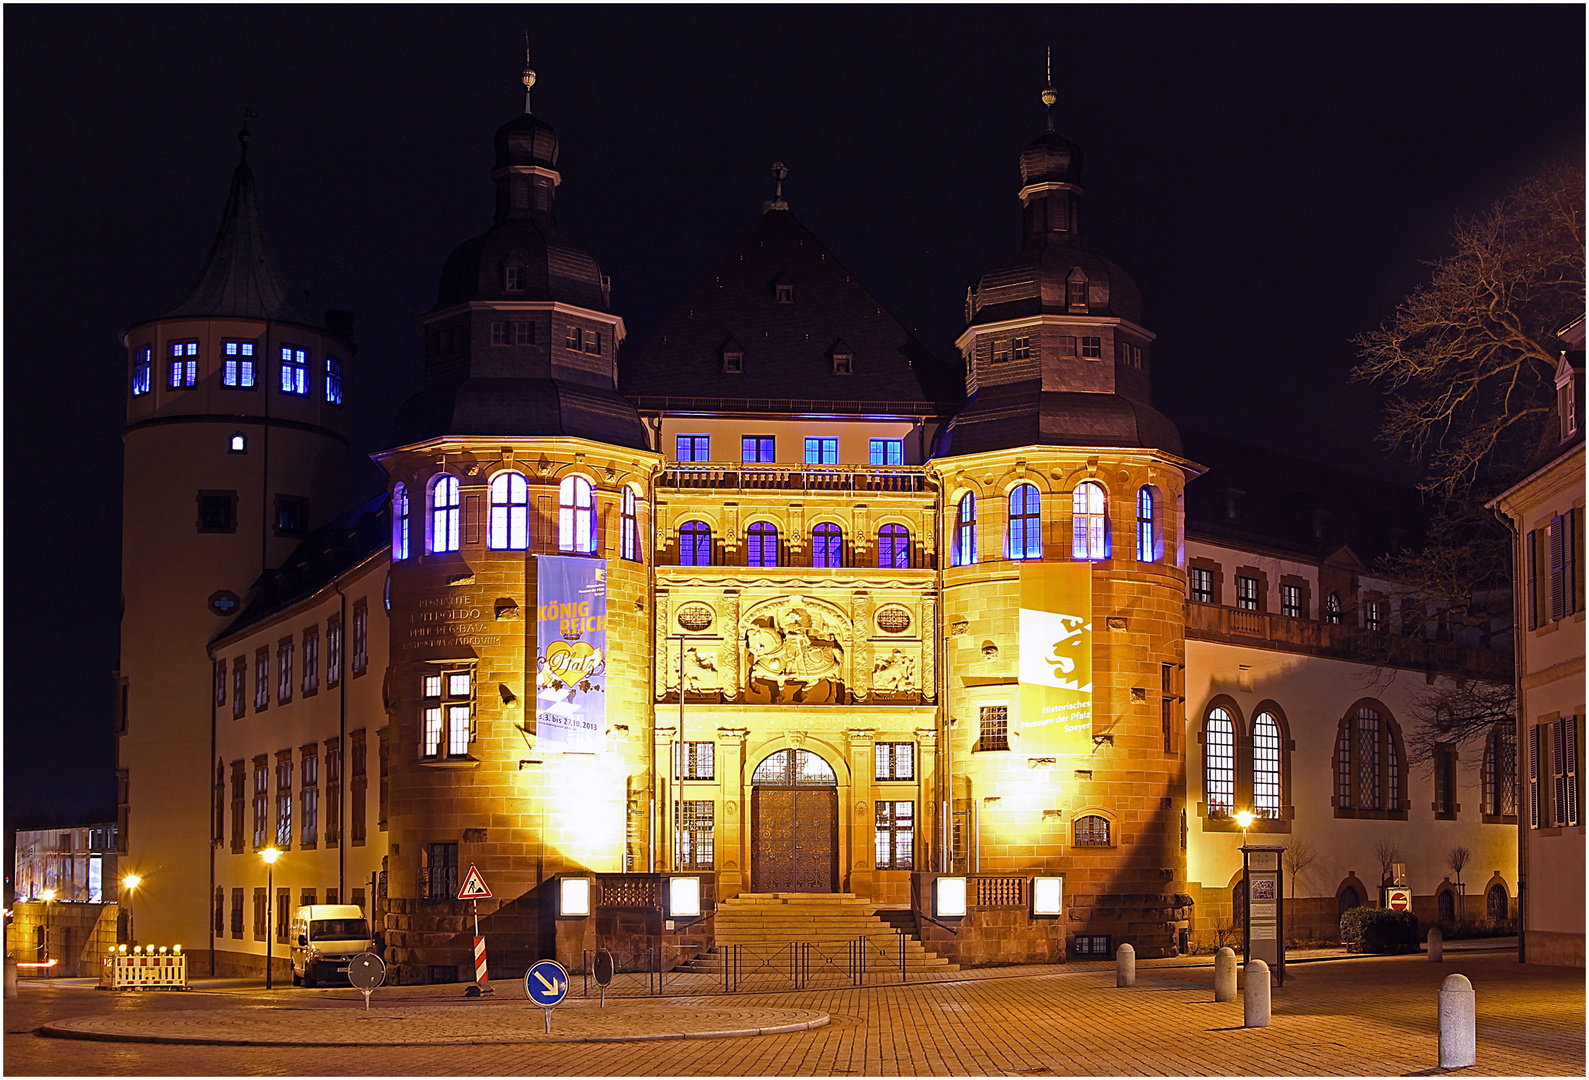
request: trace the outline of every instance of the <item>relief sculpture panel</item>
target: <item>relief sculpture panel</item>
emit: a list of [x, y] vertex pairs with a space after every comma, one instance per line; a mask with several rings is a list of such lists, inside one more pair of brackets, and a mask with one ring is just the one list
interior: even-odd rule
[[798, 704], [835, 704], [845, 702], [844, 671], [851, 624], [837, 605], [810, 597], [796, 596], [762, 602], [746, 612], [743, 619], [742, 642], [745, 660], [745, 701], [755, 703]]

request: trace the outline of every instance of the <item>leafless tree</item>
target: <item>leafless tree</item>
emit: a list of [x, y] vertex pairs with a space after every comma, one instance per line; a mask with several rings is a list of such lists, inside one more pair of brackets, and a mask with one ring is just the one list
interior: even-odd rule
[[1405, 747], [1412, 763], [1426, 764], [1432, 762], [1440, 748], [1460, 747], [1482, 740], [1497, 723], [1514, 723], [1515, 694], [1513, 682], [1475, 679], [1448, 679], [1412, 689], [1407, 716], [1411, 721]]
[[1459, 893], [1464, 891], [1461, 876], [1464, 868], [1470, 860], [1471, 852], [1466, 846], [1458, 845], [1451, 848], [1447, 854], [1448, 865], [1454, 873], [1456, 878], [1456, 883]]
[[1297, 883], [1299, 875], [1317, 859], [1317, 851], [1310, 842], [1300, 839], [1295, 839], [1286, 845], [1283, 855], [1284, 865], [1291, 878], [1292, 920], [1293, 927], [1296, 921]]
[[1375, 845], [1374, 854], [1381, 867], [1381, 884], [1390, 882], [1393, 864], [1400, 862], [1402, 857], [1398, 845], [1387, 839], [1380, 839]]

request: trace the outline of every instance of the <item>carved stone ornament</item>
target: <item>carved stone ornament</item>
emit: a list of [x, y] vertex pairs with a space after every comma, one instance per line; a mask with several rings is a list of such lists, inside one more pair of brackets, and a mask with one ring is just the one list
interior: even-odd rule
[[709, 628], [715, 620], [715, 614], [709, 605], [697, 602], [690, 602], [680, 606], [677, 613], [676, 618], [678, 625], [685, 630], [698, 633]]
[[728, 801], [724, 803], [724, 811], [725, 817], [731, 820], [737, 818], [738, 810], [737, 803], [733, 801]]
[[774, 702], [818, 703], [820, 699], [833, 697], [844, 670], [845, 651], [850, 635], [849, 619], [836, 605], [810, 597], [794, 596], [763, 602], [746, 612], [742, 624], [747, 667], [746, 689], [769, 688]]
[[690, 694], [714, 693], [720, 691], [722, 687], [721, 676], [718, 670], [717, 661], [718, 653], [714, 650], [701, 650], [694, 646], [686, 646], [684, 653], [684, 679], [686, 692]]
[[891, 634], [902, 634], [909, 630], [912, 623], [911, 614], [907, 608], [899, 604], [888, 604], [879, 608], [875, 617], [876, 626], [880, 632]]
[[917, 689], [915, 658], [900, 649], [895, 649], [888, 655], [879, 657], [873, 665], [871, 684], [873, 690], [879, 692], [908, 692]]

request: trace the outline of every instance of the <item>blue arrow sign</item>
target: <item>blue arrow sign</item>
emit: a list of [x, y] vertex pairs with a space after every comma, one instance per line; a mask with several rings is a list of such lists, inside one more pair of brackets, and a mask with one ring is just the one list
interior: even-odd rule
[[547, 1008], [557, 1005], [566, 995], [568, 988], [568, 974], [565, 968], [554, 960], [540, 960], [527, 971], [525, 978], [526, 996], [536, 1005]]

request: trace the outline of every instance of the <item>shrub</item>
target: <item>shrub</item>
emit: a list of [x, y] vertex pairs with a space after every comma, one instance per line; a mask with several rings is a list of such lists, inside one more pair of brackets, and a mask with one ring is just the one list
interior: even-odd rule
[[1415, 952], [1419, 947], [1419, 921], [1412, 912], [1399, 912], [1382, 908], [1356, 907], [1342, 914], [1340, 928], [1342, 942], [1363, 952], [1376, 953]]

